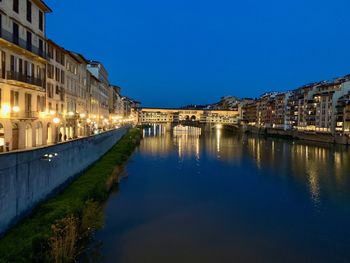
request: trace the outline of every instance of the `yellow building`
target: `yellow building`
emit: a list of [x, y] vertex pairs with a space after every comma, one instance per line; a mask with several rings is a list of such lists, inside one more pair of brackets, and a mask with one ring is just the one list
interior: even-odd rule
[[0, 29], [0, 103], [0, 151], [28, 148], [35, 146], [47, 144], [48, 125], [52, 120], [46, 113], [46, 86], [45, 79], [46, 63], [45, 14], [52, 11], [40, 0], [23, 1], [15, 0], [13, 1], [0, 1]]

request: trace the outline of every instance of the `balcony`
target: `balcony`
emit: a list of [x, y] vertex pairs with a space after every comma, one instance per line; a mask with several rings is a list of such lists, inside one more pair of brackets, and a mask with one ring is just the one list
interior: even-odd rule
[[42, 79], [37, 78], [25, 75], [25, 74], [17, 72], [11, 71], [7, 71], [7, 75], [5, 79], [18, 81], [33, 85], [41, 87], [43, 87], [43, 83], [44, 83]]
[[68, 120], [74, 120], [79, 118], [81, 116], [77, 113], [69, 112], [70, 113], [66, 114], [65, 118]]
[[[41, 49], [31, 44], [33, 43], [27, 42], [27, 41], [16, 36], [12, 33], [2, 28], [0, 30], [0, 38], [2, 38], [9, 42], [18, 46], [24, 49], [41, 57], [45, 59], [47, 58], [47, 55], [45, 51]], [[44, 42], [43, 45], [45, 45]]]
[[12, 119], [25, 120], [32, 119], [30, 120], [38, 119], [39, 115], [39, 113], [35, 111], [25, 111], [23, 112], [11, 112], [10, 115]]

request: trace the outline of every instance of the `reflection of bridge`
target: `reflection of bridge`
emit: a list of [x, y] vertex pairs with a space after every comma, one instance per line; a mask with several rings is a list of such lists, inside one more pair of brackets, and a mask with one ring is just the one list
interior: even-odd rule
[[141, 108], [139, 115], [139, 124], [181, 124], [193, 126], [210, 125], [215, 125], [219, 124], [227, 126], [238, 126], [238, 119], [239, 115], [238, 111], [234, 110], [208, 110], [186, 109], [178, 109], [156, 108]]

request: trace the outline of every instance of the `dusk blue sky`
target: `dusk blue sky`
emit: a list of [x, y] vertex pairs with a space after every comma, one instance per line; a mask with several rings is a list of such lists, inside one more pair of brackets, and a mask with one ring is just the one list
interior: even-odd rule
[[111, 83], [121, 86], [124, 94], [141, 101], [144, 106], [173, 107], [189, 104], [204, 104], [218, 101], [221, 96], [228, 95], [243, 97], [256, 97], [267, 91], [281, 91], [295, 88], [307, 83], [332, 78], [350, 73], [350, 15], [350, 0], [264, 0], [218, 0], [214, 1], [202, 0], [178, 0], [174, 1], [154, 0], [83, 0], [47, 0], [46, 3], [53, 9], [53, 13], [48, 14], [47, 25], [48, 37], [64, 47], [84, 54], [87, 58], [101, 61], [108, 69]]

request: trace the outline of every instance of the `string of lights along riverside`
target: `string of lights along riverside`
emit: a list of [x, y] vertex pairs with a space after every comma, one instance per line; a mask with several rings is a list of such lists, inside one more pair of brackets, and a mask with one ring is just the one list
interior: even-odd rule
[[350, 232], [348, 225], [350, 218], [350, 180], [349, 176], [350, 158], [350, 149], [343, 146], [338, 146], [264, 137], [228, 132], [220, 126], [214, 127], [211, 131], [199, 133], [195, 128], [176, 128], [176, 131], [169, 132], [160, 124], [144, 129], [142, 142], [124, 169], [122, 182], [104, 206], [105, 226], [97, 232], [92, 241], [81, 257], [79, 262], [84, 262], [93, 255], [102, 258], [102, 262], [232, 262], [348, 262], [350, 258], [349, 246], [350, 242]]

